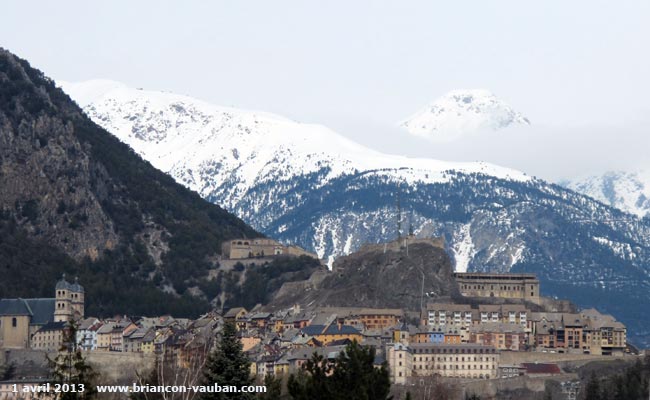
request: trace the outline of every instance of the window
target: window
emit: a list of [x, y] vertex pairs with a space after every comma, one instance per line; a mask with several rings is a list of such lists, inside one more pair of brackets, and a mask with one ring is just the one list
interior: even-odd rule
[[12, 317], [12, 327], [17, 327], [17, 319], [16, 317]]

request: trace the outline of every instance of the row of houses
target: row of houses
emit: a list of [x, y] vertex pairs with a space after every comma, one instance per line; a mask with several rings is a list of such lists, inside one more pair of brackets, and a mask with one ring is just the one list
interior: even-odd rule
[[223, 315], [226, 321], [234, 322], [239, 330], [266, 329], [278, 333], [291, 329], [298, 329], [314, 324], [319, 321], [324, 322], [330, 317], [337, 319], [343, 325], [355, 326], [365, 330], [376, 330], [394, 326], [404, 319], [404, 311], [400, 309], [345, 307], [324, 307], [308, 312], [301, 312], [300, 306], [295, 306], [290, 309], [274, 313], [262, 312], [250, 313], [245, 309], [240, 307], [231, 309]]
[[531, 312], [524, 304], [480, 305], [473, 307], [467, 304], [433, 303], [426, 306], [421, 313], [421, 324], [414, 337], [414, 342], [435, 342], [444, 337], [445, 343], [471, 343], [495, 346], [501, 350], [521, 351], [530, 350], [552, 350], [578, 352], [601, 355], [620, 354], [625, 351], [627, 344], [626, 326], [610, 315], [603, 314], [594, 309], [589, 309], [576, 313], [546, 312]]

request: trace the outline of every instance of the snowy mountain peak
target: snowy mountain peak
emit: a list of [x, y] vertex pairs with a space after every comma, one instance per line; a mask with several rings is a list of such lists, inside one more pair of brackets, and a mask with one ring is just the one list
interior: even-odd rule
[[208, 197], [220, 185], [229, 182], [229, 190], [233, 192], [224, 205], [231, 209], [250, 188], [262, 182], [271, 182], [309, 174], [327, 172], [322, 178], [322, 185], [339, 176], [354, 173], [386, 173], [396, 180], [431, 183], [449, 180], [445, 171], [457, 171], [467, 173], [480, 173], [506, 179], [525, 181], [531, 179], [521, 172], [481, 162], [456, 163], [383, 154], [356, 143], [321, 125], [299, 123], [274, 114], [216, 106], [193, 98], [169, 93], [131, 89], [114, 81], [91, 81], [79, 83], [63, 83], [62, 88], [81, 104], [95, 98], [83, 108], [92, 119], [131, 147], [158, 168], [169, 173], [182, 183]]
[[453, 90], [430, 104], [399, 124], [413, 135], [436, 141], [450, 141], [475, 132], [486, 129], [496, 130], [519, 124], [526, 125], [530, 124], [529, 120], [512, 108], [489, 91], [484, 89], [473, 89], [471, 90]]
[[650, 170], [632, 172], [614, 171], [607, 172], [602, 175], [596, 176], [592, 176], [569, 181], [560, 182], [561, 185], [580, 193], [584, 194], [604, 203], [640, 217], [650, 216]]

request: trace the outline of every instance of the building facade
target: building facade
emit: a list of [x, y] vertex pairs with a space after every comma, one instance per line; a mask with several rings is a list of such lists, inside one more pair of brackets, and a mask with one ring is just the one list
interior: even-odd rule
[[487, 273], [454, 273], [454, 277], [463, 296], [470, 297], [487, 297], [510, 298], [526, 300], [535, 303], [540, 303], [540, 282], [534, 274], [509, 274]]
[[0, 348], [15, 349], [28, 348], [32, 347], [32, 339], [39, 330], [52, 322], [65, 322], [75, 319], [83, 319], [84, 311], [84, 288], [75, 280], [74, 284], [66, 281], [64, 276], [55, 284], [55, 298], [19, 299], [0, 299]]
[[387, 360], [389, 365], [391, 378], [394, 383], [406, 382], [409, 377], [420, 377], [436, 375], [446, 377], [472, 379], [481, 379], [496, 378], [498, 374], [498, 368], [500, 357], [499, 351], [493, 347], [471, 344], [459, 344], [455, 345], [424, 343], [413, 343], [408, 346], [399, 343], [387, 345]]

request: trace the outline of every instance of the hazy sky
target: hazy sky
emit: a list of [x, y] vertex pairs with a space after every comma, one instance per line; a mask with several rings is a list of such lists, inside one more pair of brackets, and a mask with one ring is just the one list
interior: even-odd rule
[[[55, 79], [75, 81], [97, 78], [115, 79], [134, 87], [174, 91], [223, 105], [274, 112], [303, 122], [322, 123], [364, 144], [388, 152], [460, 161], [484, 160], [523, 170], [551, 180], [617, 168], [650, 167], [650, 18], [650, 1], [379, 1], [117, 1], [95, 2], [83, 1], [4, 1], [0, 15], [0, 45], [18, 54]], [[435, 144], [411, 136], [396, 127], [398, 122], [451, 89], [488, 88], [532, 121], [532, 127], [494, 132], [448, 144]]]

